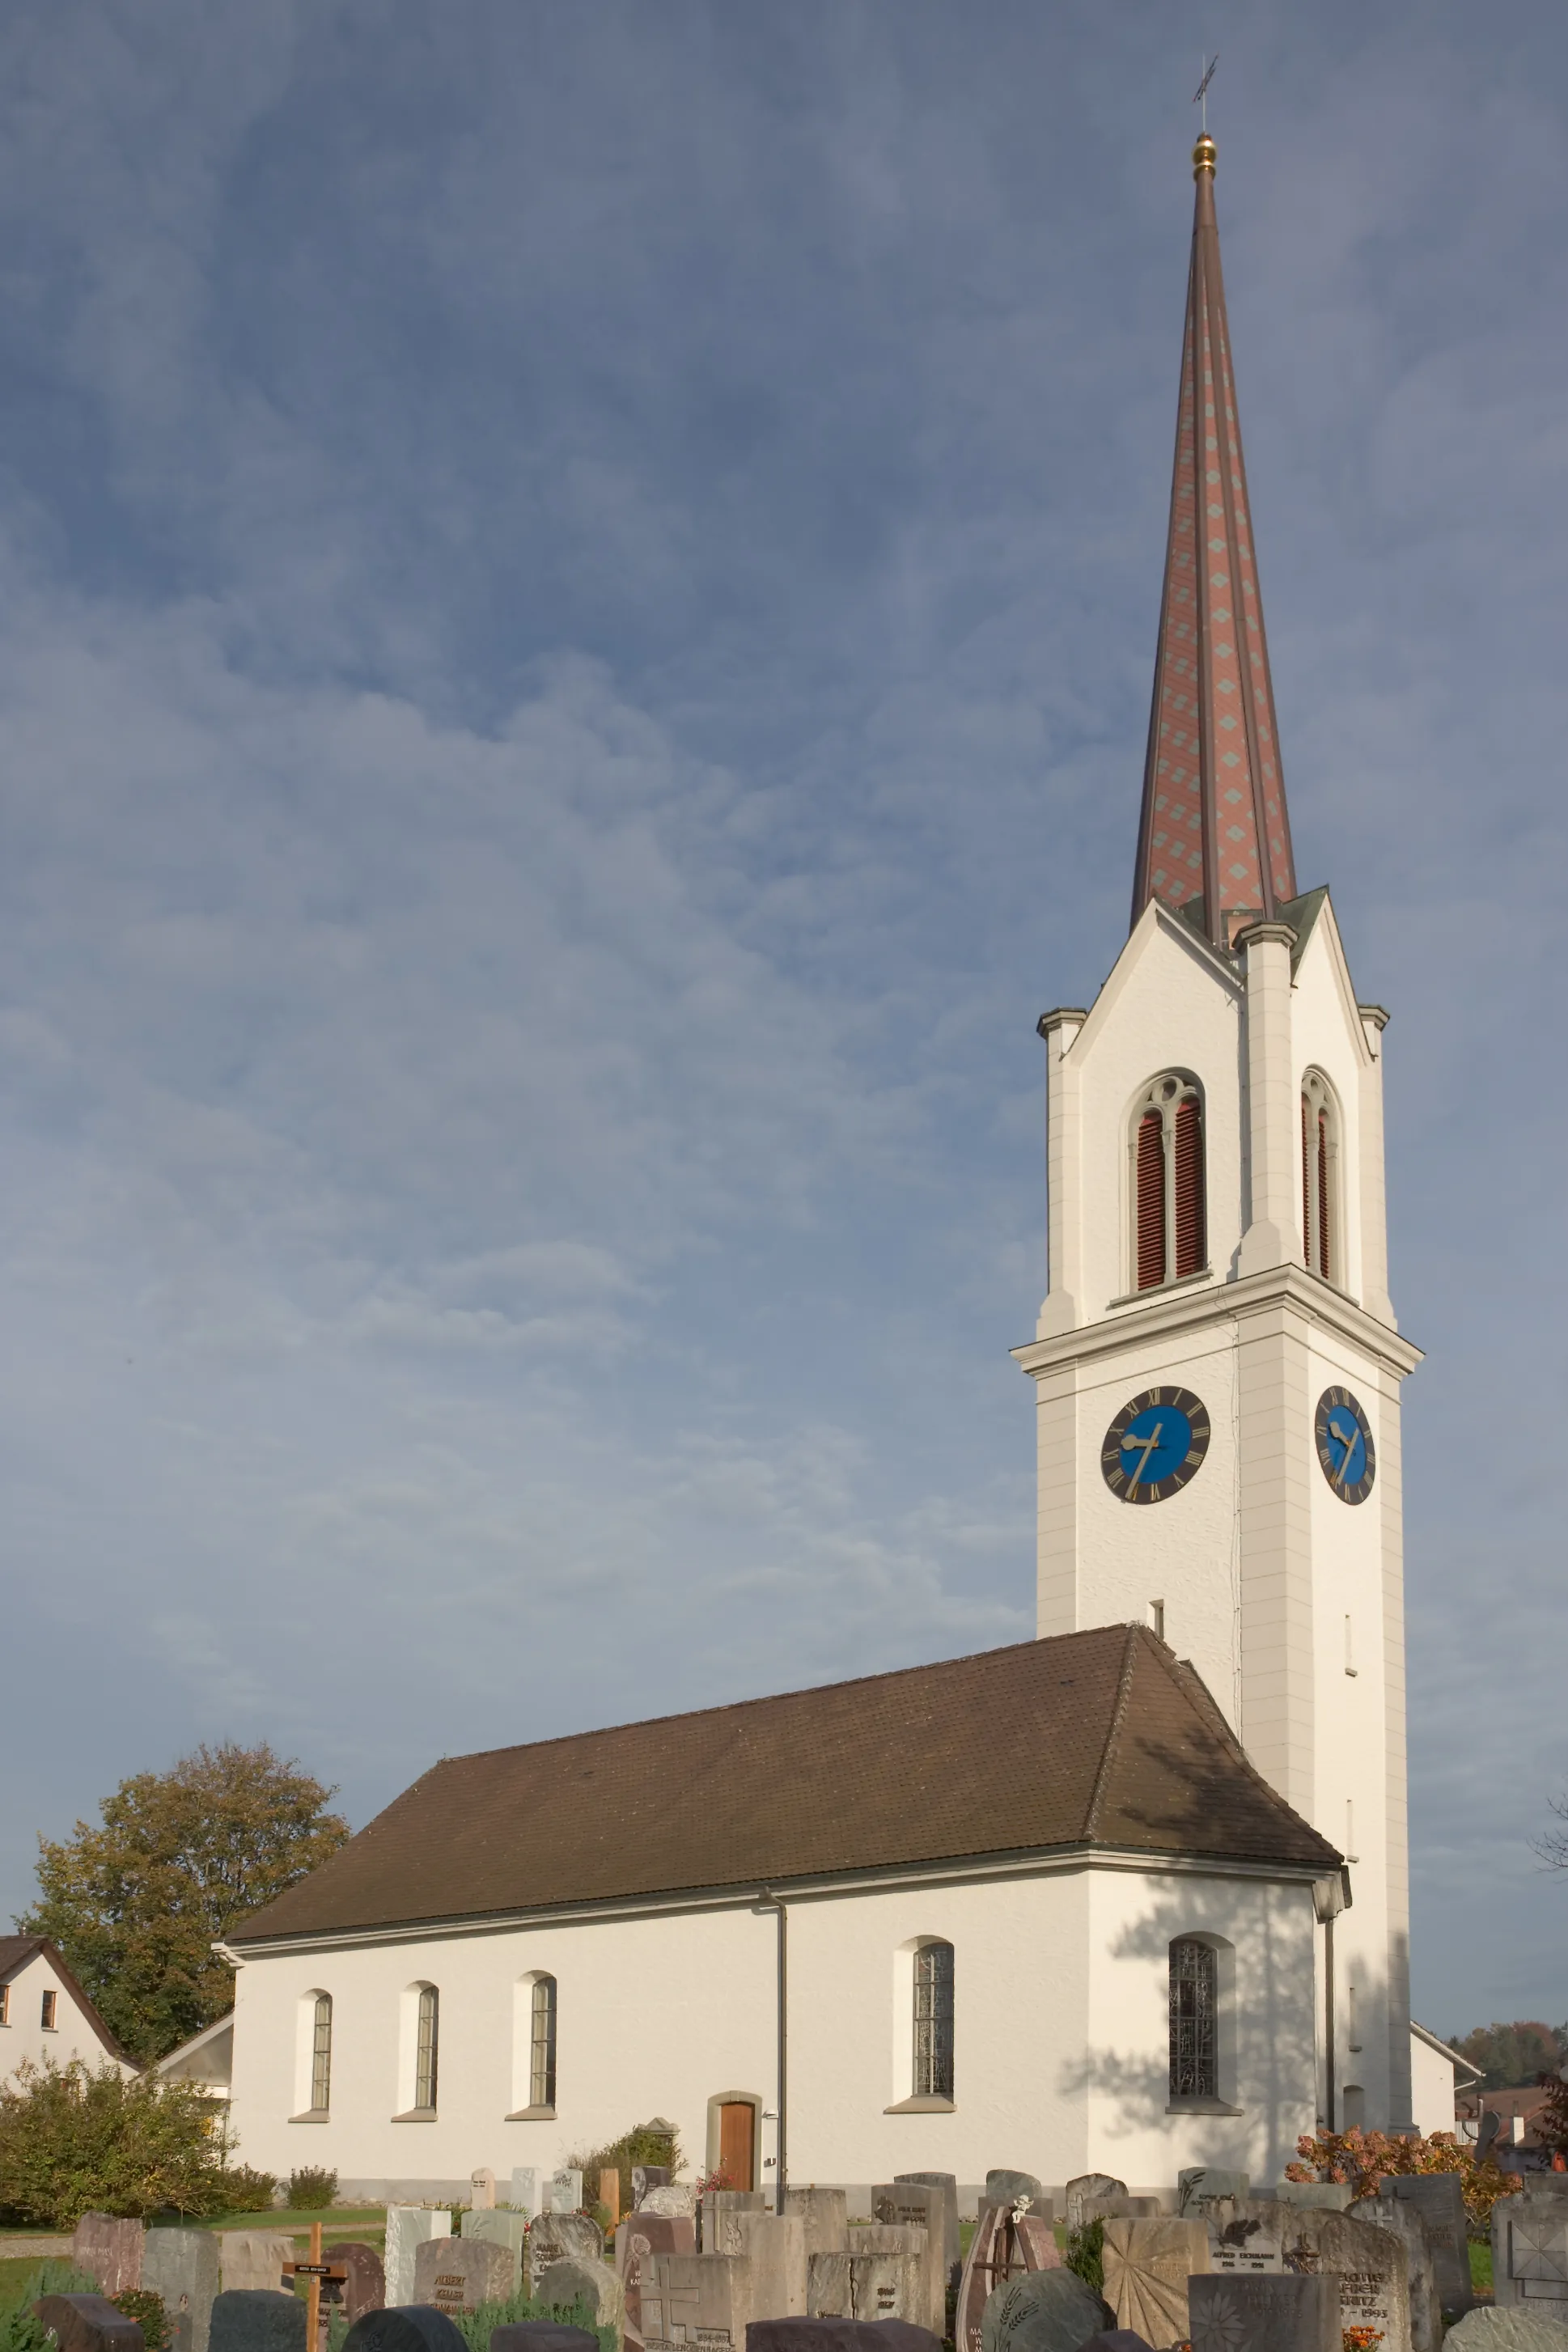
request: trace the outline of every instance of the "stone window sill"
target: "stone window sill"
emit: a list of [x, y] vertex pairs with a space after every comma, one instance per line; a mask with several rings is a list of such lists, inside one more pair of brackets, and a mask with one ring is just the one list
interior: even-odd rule
[[884, 2113], [890, 2115], [904, 2114], [937, 2114], [955, 2112], [955, 2103], [952, 2099], [927, 2095], [918, 2095], [906, 2098], [884, 2109]]
[[509, 2121], [535, 2120], [555, 2120], [557, 2109], [552, 2105], [527, 2105], [522, 2109], [509, 2113], [503, 2119]]
[[293, 2124], [326, 2124], [330, 2119], [329, 2110], [323, 2109], [319, 2110], [311, 2109], [297, 2114], [287, 2119]]
[[1240, 2106], [1217, 2097], [1188, 2095], [1171, 2099], [1166, 2105], [1166, 2114], [1190, 2114], [1210, 2116], [1239, 2116], [1246, 2111]]
[[1172, 1294], [1213, 1283], [1213, 1268], [1206, 1265], [1189, 1276], [1171, 1278], [1163, 1282], [1115, 1297], [1107, 1304], [1106, 1312], [1126, 1307], [1149, 1303]]
[[436, 2107], [417, 2107], [394, 2116], [390, 2120], [395, 2123], [435, 2123], [438, 2117]]

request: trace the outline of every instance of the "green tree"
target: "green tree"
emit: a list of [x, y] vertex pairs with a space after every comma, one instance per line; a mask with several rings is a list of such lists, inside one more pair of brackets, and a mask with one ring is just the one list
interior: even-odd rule
[[1539, 2021], [1515, 2021], [1477, 2029], [1453, 2043], [1470, 2063], [1483, 2069], [1482, 2090], [1531, 2084], [1542, 2072], [1556, 2073], [1563, 2060], [1557, 2035], [1552, 2028]]
[[57, 1843], [39, 1837], [39, 1899], [16, 1927], [52, 1938], [127, 2051], [144, 2063], [161, 2057], [232, 2006], [233, 1972], [211, 1949], [240, 1919], [321, 1865], [350, 1835], [345, 1821], [325, 1809], [334, 1792], [263, 1744], [251, 1748], [202, 1746], [166, 1772], [134, 1774], [102, 1803], [100, 1827], [78, 1820], [73, 1837]]

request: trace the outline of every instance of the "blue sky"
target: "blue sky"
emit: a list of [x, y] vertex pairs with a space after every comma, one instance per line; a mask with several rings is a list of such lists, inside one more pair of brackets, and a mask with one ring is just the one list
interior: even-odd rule
[[1199, 53], [1221, 48], [1212, 110], [1228, 298], [1300, 881], [1331, 883], [1361, 995], [1386, 1003], [1393, 1278], [1403, 1326], [1429, 1353], [1406, 1398], [1416, 2008], [1440, 2032], [1496, 2016], [1568, 2017], [1567, 1890], [1531, 1853], [1568, 1770], [1563, 1660], [1561, 925], [1568, 699], [1568, 24], [1547, 5], [1031, 5], [459, 0], [174, 0], [159, 10], [24, 0], [0, 15], [0, 1447], [7, 1519], [0, 1909], [28, 1900], [34, 1841], [205, 1737], [267, 1738], [337, 1783], [357, 1823], [437, 1755], [984, 1647], [1032, 1631], [1032, 1396], [1005, 1351], [1031, 1333], [1044, 1276], [1041, 1008], [1090, 998], [1124, 937], [1168, 493]]

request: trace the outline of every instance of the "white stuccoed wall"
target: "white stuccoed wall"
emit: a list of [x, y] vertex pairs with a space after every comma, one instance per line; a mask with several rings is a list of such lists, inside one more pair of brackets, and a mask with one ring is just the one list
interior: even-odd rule
[[[42, 1952], [30, 1958], [9, 1979], [8, 2023], [0, 2028], [0, 2082], [13, 2074], [25, 2061], [40, 2067], [47, 2059], [61, 2069], [79, 2060], [93, 2073], [108, 2063], [127, 2078], [138, 2069], [110, 2055], [95, 2029], [81, 2011], [65, 1980]], [[42, 1994], [50, 1989], [57, 1993], [57, 2029], [50, 2031], [41, 2027]]]
[[[1048, 1036], [1051, 1284], [1034, 1347], [1016, 1351], [1038, 1391], [1038, 1632], [1149, 1619], [1163, 1601], [1166, 1640], [1194, 1665], [1270, 1781], [1336, 1846], [1345, 1846], [1348, 1801], [1354, 1804], [1353, 1906], [1337, 1927], [1336, 2085], [1361, 2084], [1368, 2122], [1408, 2123], [1408, 1990], [1400, 1383], [1420, 1357], [1395, 1335], [1386, 1288], [1380, 1023], [1358, 1009], [1331, 908], [1324, 903], [1300, 951], [1273, 1052], [1289, 1059], [1268, 1081], [1295, 1099], [1310, 1068], [1325, 1075], [1336, 1097], [1340, 1142], [1333, 1288], [1304, 1271], [1299, 1180], [1286, 1244], [1296, 1271], [1265, 1265], [1238, 1281], [1242, 1243], [1251, 1216], [1247, 1020], [1244, 975], [1155, 906], [1147, 907], [1093, 1007]], [[1166, 1068], [1194, 1075], [1204, 1093], [1210, 1278], [1133, 1297], [1131, 1112], [1149, 1080]], [[1106, 1487], [1100, 1465], [1105, 1430], [1121, 1406], [1142, 1389], [1170, 1382], [1193, 1389], [1209, 1408], [1214, 1433], [1205, 1463], [1188, 1486], [1159, 1506], [1130, 1507]], [[1321, 1392], [1343, 1383], [1365, 1409], [1378, 1451], [1378, 1482], [1366, 1504], [1351, 1507], [1331, 1493], [1312, 1450], [1311, 1419]], [[1345, 1618], [1352, 1620], [1353, 1676], [1345, 1673]]]
[[[1101, 2166], [1147, 2189], [1169, 2189], [1185, 2164], [1243, 2162], [1258, 2179], [1275, 2178], [1310, 2119], [1310, 2063], [1285, 2095], [1277, 2061], [1248, 2039], [1241, 2054], [1237, 2118], [1164, 2115], [1168, 2060], [1167, 1948], [1173, 1934], [1206, 1930], [1278, 1966], [1272, 2011], [1287, 2048], [1311, 2047], [1310, 1897], [1306, 1887], [1237, 1877], [1084, 1866], [987, 1880], [859, 1891], [790, 1903], [790, 2179], [866, 2185], [908, 2169], [943, 2169], [973, 2185], [994, 2165], [1016, 2165], [1055, 2183]], [[342, 2185], [437, 2193], [488, 2164], [503, 2179], [519, 2163], [543, 2170], [657, 2113], [677, 2122], [688, 2157], [701, 2166], [710, 2096], [749, 2091], [774, 2107], [774, 1923], [740, 1906], [248, 1958], [238, 1973], [233, 2116], [245, 2159], [282, 2174], [307, 2162], [336, 2168]], [[887, 2113], [909, 2091], [908, 1949], [932, 1935], [954, 1944], [956, 2097], [952, 2113]], [[542, 1967], [559, 1981], [558, 2110], [554, 2121], [511, 2123], [514, 1990], [520, 1977]], [[438, 2121], [397, 2125], [399, 2019], [405, 1989], [421, 1979], [439, 1985], [442, 2018]], [[334, 1997], [331, 2112], [327, 2124], [292, 2124], [300, 2018], [319, 1989]]]

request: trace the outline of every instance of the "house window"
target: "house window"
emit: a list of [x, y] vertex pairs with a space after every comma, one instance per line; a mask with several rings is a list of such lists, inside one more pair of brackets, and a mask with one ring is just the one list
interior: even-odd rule
[[1341, 1281], [1335, 1230], [1337, 1206], [1338, 1139], [1332, 1096], [1321, 1072], [1310, 1071], [1303, 1083], [1300, 1106], [1302, 1147], [1302, 1205], [1304, 1259], [1308, 1268], [1327, 1279]]
[[553, 1976], [542, 1975], [535, 1979], [531, 1988], [529, 2105], [537, 2107], [553, 2107], [556, 2095], [556, 2043], [557, 1985]]
[[1164, 1074], [1145, 1089], [1135, 1108], [1131, 1141], [1133, 1214], [1133, 1288], [1141, 1291], [1203, 1272], [1207, 1262], [1205, 1185], [1202, 1102], [1196, 1083], [1177, 1074]]
[[1172, 2098], [1218, 2096], [1217, 2032], [1217, 1957], [1213, 1947], [1194, 1937], [1173, 1940], [1170, 1948], [1169, 2002], [1169, 2087]]
[[417, 2006], [414, 2105], [416, 2110], [435, 2110], [437, 2101], [438, 2074], [438, 1991], [434, 1986], [423, 1985], [419, 1990]]
[[913, 2089], [915, 2096], [953, 2098], [954, 1948], [940, 1940], [921, 1946], [914, 1954], [913, 2015]]
[[41, 2028], [46, 2031], [57, 2031], [58, 2003], [58, 1996], [57, 1990], [49, 1990], [42, 1992], [41, 2004]]
[[332, 2004], [331, 1995], [320, 1992], [314, 2000], [310, 2108], [312, 2113], [325, 2113], [330, 2107], [331, 2051]]
[[8, 2026], [11, 2022], [9, 2014], [10, 2001], [10, 1986], [6, 1985], [0, 1985], [0, 2027]]

